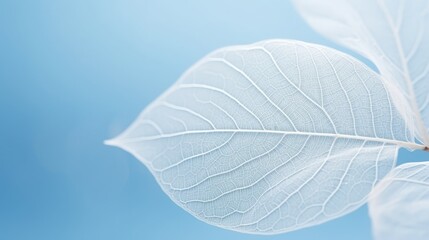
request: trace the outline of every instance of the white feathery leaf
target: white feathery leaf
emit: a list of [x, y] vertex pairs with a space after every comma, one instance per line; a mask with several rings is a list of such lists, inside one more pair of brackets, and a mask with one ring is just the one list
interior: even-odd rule
[[422, 150], [422, 145], [416, 144], [410, 137], [406, 124], [393, 104], [384, 84], [376, 73], [354, 58], [327, 47], [295, 41], [279, 40], [270, 40], [250, 45], [230, 47], [218, 50], [205, 57], [184, 74], [169, 90], [152, 103], [124, 133], [106, 143], [118, 146], [132, 153], [148, 167], [164, 191], [173, 201], [196, 217], [206, 222], [220, 227], [248, 233], [271, 234], [290, 231], [322, 223], [350, 212], [362, 205], [376, 182], [394, 167], [398, 146]]
[[427, 240], [429, 236], [429, 230], [428, 226], [429, 220], [429, 162], [421, 162], [419, 163], [408, 163], [397, 167], [393, 170], [379, 183], [371, 194], [369, 201], [369, 211], [372, 221], [373, 229], [373, 233], [376, 240], [382, 240], [386, 239], [393, 240]]
[[409, 124], [409, 127], [415, 127], [416, 137], [427, 146], [429, 146], [429, 45], [429, 0], [415, 0], [411, 1], [401, 0], [330, 0], [326, 1], [312, 0], [294, 0], [294, 4], [303, 17], [314, 29], [332, 40], [356, 51], [374, 62], [381, 74], [383, 79], [394, 84], [389, 86], [394, 102], [405, 119], [411, 117], [414, 124]]

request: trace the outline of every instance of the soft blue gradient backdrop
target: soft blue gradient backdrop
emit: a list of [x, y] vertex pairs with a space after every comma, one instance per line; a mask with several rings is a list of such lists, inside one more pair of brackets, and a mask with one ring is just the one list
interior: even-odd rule
[[[277, 239], [371, 239], [370, 224], [365, 207], [343, 218], [315, 227], [277, 236], [252, 236], [220, 229], [200, 222], [175, 205], [161, 190], [147, 169], [129, 154], [122, 150], [102, 145], [103, 140], [114, 136], [128, 126], [141, 110], [172, 84], [189, 66], [214, 49], [228, 45], [244, 44], [270, 38], [289, 38], [318, 43], [338, 48], [335, 44], [321, 37], [306, 25], [288, 2], [278, 0], [257, 2], [221, 0], [214, 1], [108, 0], [71, 0], [67, 1], [31, 0], [2, 0], [0, 6], [0, 239], [77, 239], [81, 240], [104, 239]], [[429, 160], [429, 154], [401, 151], [399, 162]]]

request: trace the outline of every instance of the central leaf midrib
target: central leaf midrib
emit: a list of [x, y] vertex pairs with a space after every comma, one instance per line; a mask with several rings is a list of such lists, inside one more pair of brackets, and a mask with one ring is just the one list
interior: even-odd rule
[[129, 138], [119, 140], [123, 142], [132, 142], [145, 141], [156, 140], [164, 138], [174, 137], [193, 134], [221, 133], [259, 133], [270, 134], [293, 135], [316, 136], [324, 137], [328, 137], [349, 139], [366, 141], [375, 142], [380, 142], [389, 144], [396, 145], [413, 149], [424, 149], [424, 145], [421, 145], [413, 142], [409, 142], [392, 139], [373, 137], [354, 135], [335, 133], [327, 133], [305, 132], [284, 131], [278, 130], [269, 130], [247, 129], [212, 129], [208, 130], [193, 130], [185, 131], [148, 136]]

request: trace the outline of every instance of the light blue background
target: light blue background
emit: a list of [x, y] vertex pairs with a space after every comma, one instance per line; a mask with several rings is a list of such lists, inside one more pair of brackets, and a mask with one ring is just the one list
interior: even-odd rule
[[[318, 43], [338, 48], [335, 44], [321, 37], [306, 25], [288, 2], [278, 0], [270, 1], [243, 1], [219, 0], [215, 1], [111, 0], [71, 0], [67, 1], [31, 0], [2, 0], [0, 4], [0, 225], [0, 239], [80, 239], [267, 239], [371, 239], [370, 224], [365, 207], [343, 218], [315, 227], [277, 236], [258, 236], [242, 234], [221, 229], [200, 222], [175, 205], [161, 190], [147, 169], [129, 154], [122, 150], [102, 145], [103, 140], [114, 136], [128, 126], [141, 110], [175, 81], [189, 66], [212, 50], [228, 45], [249, 43], [270, 38], [290, 38]], [[416, 161], [429, 160], [429, 154], [409, 152], [400, 152], [400, 161], [411, 160]]]

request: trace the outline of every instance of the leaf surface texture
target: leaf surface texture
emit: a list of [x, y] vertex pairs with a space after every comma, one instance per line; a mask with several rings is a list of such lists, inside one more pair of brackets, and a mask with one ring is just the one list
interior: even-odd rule
[[374, 237], [378, 240], [390, 239], [393, 240], [406, 240], [410, 239], [417, 240], [424, 240], [428, 239], [429, 233], [429, 229], [427, 225], [429, 221], [429, 162], [424, 162], [420, 163], [408, 163], [397, 167], [379, 183], [372, 193], [369, 203], [369, 210], [372, 221]]
[[208, 55], [192, 67], [168, 90], [150, 105], [124, 133], [108, 143], [119, 146], [132, 153], [148, 167], [165, 192], [173, 201], [199, 219], [220, 227], [248, 233], [271, 234], [290, 231], [317, 224], [339, 217], [361, 206], [376, 182], [390, 171], [395, 162], [398, 146], [415, 147], [405, 124], [390, 98], [385, 86], [377, 74], [352, 57], [322, 46], [295, 41], [270, 40], [250, 45], [223, 48]]
[[401, 0], [331, 0], [327, 1], [309, 0], [295, 0], [294, 2], [298, 10], [304, 18], [314, 29], [332, 40], [356, 51], [374, 62], [385, 81], [393, 83], [389, 88], [392, 93], [394, 102], [404, 118], [415, 123], [409, 124], [410, 128], [415, 128], [416, 135], [427, 147], [429, 143], [429, 57], [429, 0], [415, 0], [411, 1]]

